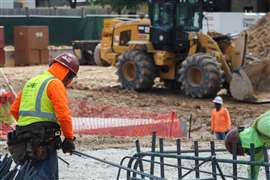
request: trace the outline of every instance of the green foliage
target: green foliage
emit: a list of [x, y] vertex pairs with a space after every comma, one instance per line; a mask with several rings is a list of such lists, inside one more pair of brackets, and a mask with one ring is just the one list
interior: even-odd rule
[[139, 6], [140, 5], [148, 2], [145, 0], [90, 0], [90, 2], [96, 5], [103, 5], [101, 6], [107, 5], [111, 5], [113, 11], [115, 11], [120, 14], [121, 14], [122, 11], [126, 9], [133, 11], [136, 11]]

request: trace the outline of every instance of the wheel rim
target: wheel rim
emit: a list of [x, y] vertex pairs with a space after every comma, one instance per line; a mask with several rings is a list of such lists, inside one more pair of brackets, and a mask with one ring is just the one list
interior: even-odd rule
[[192, 86], [199, 86], [201, 84], [202, 80], [202, 72], [199, 68], [195, 67], [191, 67], [191, 69], [190, 67], [187, 73], [188, 77], [189, 78], [187, 78], [189, 82]]
[[123, 74], [125, 79], [129, 81], [132, 81], [136, 79], [136, 66], [134, 62], [129, 62], [131, 61], [127, 62], [123, 65]]

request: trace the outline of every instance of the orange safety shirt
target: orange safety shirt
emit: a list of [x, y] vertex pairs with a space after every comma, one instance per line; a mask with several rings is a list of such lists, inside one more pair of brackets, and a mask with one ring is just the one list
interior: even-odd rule
[[217, 109], [213, 109], [211, 115], [211, 130], [215, 132], [226, 132], [231, 129], [231, 119], [229, 113], [227, 109], [223, 107], [220, 107], [222, 108], [218, 111], [215, 110]]
[[[51, 101], [54, 108], [57, 119], [60, 124], [61, 129], [65, 138], [73, 138], [74, 136], [72, 123], [72, 119], [71, 112], [68, 105], [68, 99], [66, 90], [64, 85], [62, 81], [65, 77], [68, 74], [69, 70], [58, 63], [54, 63], [48, 70], [51, 74], [55, 76], [57, 79], [51, 80], [48, 85], [47, 92], [48, 97]], [[19, 117], [19, 110], [22, 94], [22, 92], [19, 92], [17, 97], [14, 103], [12, 104], [11, 108], [11, 112], [17, 121]]]

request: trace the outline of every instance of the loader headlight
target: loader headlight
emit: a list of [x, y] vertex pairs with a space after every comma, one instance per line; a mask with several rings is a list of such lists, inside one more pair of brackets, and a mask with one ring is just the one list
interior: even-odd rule
[[164, 40], [164, 36], [162, 35], [160, 35], [159, 38], [160, 41], [163, 41]]

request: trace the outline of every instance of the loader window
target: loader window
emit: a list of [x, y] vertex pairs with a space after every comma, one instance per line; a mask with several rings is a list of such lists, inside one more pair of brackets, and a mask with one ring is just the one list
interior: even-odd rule
[[174, 13], [174, 8], [173, 4], [169, 3], [164, 3], [162, 6], [158, 4], [154, 4], [153, 11], [153, 25], [158, 25], [164, 27], [170, 28], [173, 27], [173, 20], [174, 16], [173, 11]]
[[128, 31], [122, 31], [120, 34], [120, 41], [119, 45], [122, 46], [127, 46], [128, 43], [131, 39], [131, 30], [126, 30]]
[[184, 29], [184, 31], [199, 31], [201, 28], [202, 15], [199, 4], [199, 0], [190, 0], [181, 3], [177, 6], [176, 13], [176, 26]]

